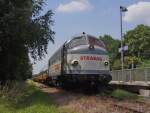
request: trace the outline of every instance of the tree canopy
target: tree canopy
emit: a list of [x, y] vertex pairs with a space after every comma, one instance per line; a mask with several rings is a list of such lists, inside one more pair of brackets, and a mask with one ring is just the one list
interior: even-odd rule
[[105, 43], [107, 51], [108, 51], [109, 56], [114, 58], [117, 57], [118, 53], [118, 49], [120, 44], [120, 40], [112, 38], [113, 37], [109, 35], [105, 35], [103, 36], [99, 36], [99, 39], [103, 41]]
[[125, 35], [125, 39], [124, 41], [129, 47], [129, 51], [128, 49], [129, 55], [130, 55], [143, 58], [150, 58], [150, 27], [145, 25], [138, 25], [137, 27], [132, 30], [128, 31]]
[[107, 51], [108, 51], [108, 54], [110, 58], [110, 62], [111, 63], [110, 66], [111, 64], [111, 68], [115, 60], [118, 56], [119, 52], [118, 54], [118, 49], [120, 44], [120, 40], [112, 38], [113, 37], [109, 35], [105, 35], [103, 36], [99, 36], [100, 41], [101, 40], [105, 43]]
[[[128, 49], [125, 53], [124, 51], [124, 68], [128, 68], [130, 66], [128, 65], [132, 63], [136, 64], [141, 65], [141, 63], [145, 60], [149, 60], [150, 58], [150, 27], [145, 25], [139, 25], [133, 29], [126, 32], [124, 36], [124, 45], [128, 45]], [[100, 36], [99, 39], [103, 41], [105, 44], [108, 51], [108, 53], [110, 57], [110, 65], [112, 69], [121, 69], [120, 55], [118, 51], [118, 49], [120, 45], [120, 40], [115, 39], [113, 38], [109, 35], [103, 35], [105, 36]]]
[[31, 57], [36, 60], [41, 59], [44, 54], [47, 53], [47, 46], [49, 42], [50, 41], [54, 42], [54, 31], [50, 28], [53, 24], [52, 15], [53, 17], [53, 12], [50, 10], [46, 12], [46, 13], [42, 15], [41, 12], [43, 10], [44, 0], [1, 0], [0, 3], [0, 17], [1, 15], [0, 22], [0, 74], [0, 80], [4, 80], [2, 81], [9, 80], [18, 79], [20, 80], [25, 79], [31, 76], [32, 69], [32, 65], [30, 63], [28, 54], [30, 53]]

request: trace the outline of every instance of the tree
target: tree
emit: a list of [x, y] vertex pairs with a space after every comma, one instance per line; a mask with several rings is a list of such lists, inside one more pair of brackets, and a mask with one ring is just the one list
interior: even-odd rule
[[138, 25], [135, 29], [128, 31], [125, 35], [125, 41], [123, 41], [127, 44], [129, 49], [128, 52], [129, 55], [135, 56], [143, 58], [150, 58], [150, 47], [149, 49], [150, 45], [150, 27], [148, 26], [142, 25]]
[[109, 35], [105, 35], [103, 36], [99, 36], [99, 39], [103, 41], [105, 43], [106, 47], [107, 50], [110, 58], [111, 68], [113, 64], [118, 55], [118, 49], [120, 44], [120, 40], [116, 39], [114, 39]]
[[31, 74], [32, 68], [31, 63], [30, 63], [28, 54], [30, 53], [32, 58], [36, 60], [41, 59], [44, 54], [47, 53], [47, 46], [49, 41], [55, 42], [54, 41], [54, 31], [51, 30], [51, 26], [53, 25], [52, 17], [53, 13], [51, 10], [47, 11], [44, 15], [41, 15], [42, 8], [44, 4], [44, 0], [1, 0], [0, 3], [0, 17], [1, 15], [0, 22], [0, 80], [6, 81], [7, 80], [20, 80], [28, 78]]

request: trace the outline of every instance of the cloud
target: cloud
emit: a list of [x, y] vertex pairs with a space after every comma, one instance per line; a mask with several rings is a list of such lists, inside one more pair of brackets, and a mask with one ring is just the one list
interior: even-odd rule
[[150, 2], [146, 2], [142, 1], [144, 2], [139, 2], [135, 4], [131, 5], [128, 7], [128, 11], [126, 12], [124, 18], [123, 16], [123, 20], [127, 22], [131, 22], [143, 24], [150, 25]]
[[56, 11], [59, 12], [66, 13], [79, 12], [89, 10], [93, 7], [92, 6], [89, 2], [88, 0], [74, 0], [70, 2], [65, 4], [61, 4], [57, 7]]

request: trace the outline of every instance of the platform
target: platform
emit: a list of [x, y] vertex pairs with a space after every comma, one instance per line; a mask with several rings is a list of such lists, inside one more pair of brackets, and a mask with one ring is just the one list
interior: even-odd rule
[[150, 87], [150, 81], [146, 82], [142, 81], [134, 81], [130, 82], [118, 81], [112, 81], [108, 84], [113, 84], [120, 85], [118, 84], [122, 85], [126, 85], [137, 86], [143, 86]]

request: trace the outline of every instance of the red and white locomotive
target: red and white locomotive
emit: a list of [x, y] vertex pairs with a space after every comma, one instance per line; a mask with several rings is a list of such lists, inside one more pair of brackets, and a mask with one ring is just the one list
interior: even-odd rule
[[104, 43], [100, 40], [96, 38], [93, 36], [83, 33], [83, 34], [73, 37], [72, 39], [66, 42], [60, 47], [58, 51], [55, 52], [53, 56], [49, 59], [48, 68], [48, 70], [49, 82], [53, 82], [51, 83], [62, 85], [66, 83], [81, 83], [81, 82], [85, 83], [104, 84], [108, 84], [108, 83], [112, 78], [110, 74], [109, 67], [109, 58], [106, 51]]

